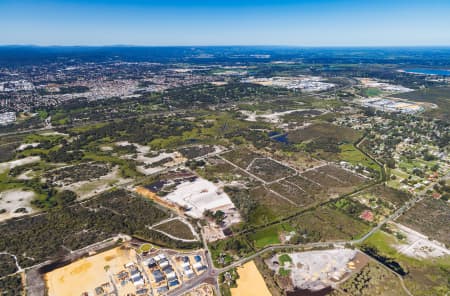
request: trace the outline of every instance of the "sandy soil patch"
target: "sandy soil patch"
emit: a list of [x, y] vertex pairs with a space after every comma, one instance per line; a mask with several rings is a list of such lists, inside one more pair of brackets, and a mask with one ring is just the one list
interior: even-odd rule
[[254, 262], [250, 261], [237, 269], [239, 275], [239, 279], [237, 281], [237, 287], [230, 289], [233, 296], [255, 295], [262, 296], [272, 296], [268, 289], [261, 274], [259, 272]]
[[417, 258], [417, 257], [424, 258], [442, 257], [443, 256], [450, 255], [450, 250], [447, 249], [444, 244], [436, 241], [431, 241], [424, 235], [410, 228], [400, 224], [394, 223], [390, 223], [399, 232], [406, 237], [405, 244], [397, 244], [393, 246], [400, 252], [410, 257]]
[[[0, 214], [0, 222], [10, 218], [26, 215], [32, 213], [34, 211], [30, 204], [34, 197], [35, 193], [31, 191], [15, 190], [7, 190], [9, 191], [0, 192], [0, 210], [6, 210], [6, 212]], [[25, 209], [25, 211], [15, 212], [19, 209]]]
[[22, 144], [15, 150], [19, 151], [22, 151], [29, 148], [34, 148], [38, 147], [40, 143], [36, 142], [38, 143], [30, 143]]
[[24, 172], [17, 176], [16, 178], [20, 180], [31, 180], [34, 176], [34, 174], [33, 170], [28, 170]]
[[[79, 296], [86, 291], [91, 295], [95, 295], [95, 288], [107, 283], [111, 283], [115, 274], [125, 269], [124, 265], [133, 260], [133, 255], [130, 251], [119, 248], [114, 249], [86, 258], [77, 261], [61, 268], [52, 271], [46, 274], [45, 278], [49, 296]], [[130, 282], [125, 286], [120, 288], [119, 295], [125, 295], [128, 293], [135, 293], [135, 288]]]
[[68, 134], [55, 131], [50, 131], [52, 132], [45, 132], [40, 134], [40, 135], [45, 136], [50, 136], [54, 135], [67, 136], [68, 138], [69, 134]]
[[24, 158], [2, 163], [0, 163], [0, 174], [5, 172], [6, 170], [11, 169], [15, 167], [21, 166], [38, 162], [40, 161], [40, 157], [38, 156], [31, 156]]

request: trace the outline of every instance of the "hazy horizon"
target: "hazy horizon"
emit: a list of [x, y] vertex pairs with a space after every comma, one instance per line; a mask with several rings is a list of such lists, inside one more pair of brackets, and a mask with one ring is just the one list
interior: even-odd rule
[[156, 0], [62, 0], [24, 1], [1, 0], [0, 9], [3, 13], [0, 24], [3, 29], [0, 33], [0, 45], [77, 46], [227, 46], [283, 46], [306, 47], [409, 47], [450, 46], [450, 31], [442, 28], [450, 28], [450, 2], [441, 0], [423, 1], [415, 0], [381, 1], [332, 0], [302, 1], [282, 0], [278, 1], [270, 0], [255, 1], [247, 0], [212, 1], [200, 0], [187, 1], [173, 0], [164, 1]]

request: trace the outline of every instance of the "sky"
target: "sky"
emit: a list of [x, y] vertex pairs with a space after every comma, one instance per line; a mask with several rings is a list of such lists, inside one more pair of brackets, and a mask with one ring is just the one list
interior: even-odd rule
[[450, 0], [310, 0], [261, 0], [257, 1], [245, 0], [94, 0], [0, 0], [0, 44], [67, 45], [144, 45], [152, 46], [205, 45], [276, 45], [299, 46], [423, 46], [450, 45]]

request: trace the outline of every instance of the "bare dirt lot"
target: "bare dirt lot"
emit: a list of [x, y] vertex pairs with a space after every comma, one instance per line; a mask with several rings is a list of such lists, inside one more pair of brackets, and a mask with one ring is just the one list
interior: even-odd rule
[[269, 296], [271, 295], [265, 283], [263, 278], [259, 272], [254, 262], [251, 261], [238, 268], [239, 279], [237, 281], [237, 287], [230, 289], [232, 296], [257, 295], [260, 296]]
[[394, 246], [399, 252], [413, 258], [428, 258], [439, 257], [443, 256], [450, 255], [450, 251], [442, 244], [435, 241], [431, 241], [424, 235], [412, 229], [397, 223], [393, 223], [389, 225], [394, 228], [396, 231], [401, 233], [405, 238], [402, 242], [405, 244], [399, 244]]
[[[118, 248], [113, 249], [87, 258], [84, 258], [61, 268], [52, 271], [46, 274], [45, 278], [49, 296], [79, 296], [86, 291], [91, 295], [95, 295], [95, 288], [111, 281], [112, 275], [119, 272], [124, 269], [124, 265], [131, 261], [133, 257], [129, 250]], [[129, 292], [131, 293], [135, 292], [134, 286], [130, 283], [120, 288], [120, 295], [125, 295]]]
[[425, 198], [425, 199], [417, 203], [396, 221], [402, 224], [422, 233], [432, 239], [443, 243], [448, 246], [450, 246], [450, 207], [449, 203], [442, 200], [438, 200], [431, 198]]

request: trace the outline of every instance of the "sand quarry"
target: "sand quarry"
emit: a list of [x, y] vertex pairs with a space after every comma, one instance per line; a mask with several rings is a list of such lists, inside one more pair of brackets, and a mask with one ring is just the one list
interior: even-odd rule
[[261, 274], [259, 272], [254, 262], [251, 261], [236, 269], [239, 275], [239, 279], [237, 281], [237, 288], [230, 288], [232, 296], [272, 296], [268, 289]]
[[[95, 295], [95, 288], [111, 281], [114, 274], [124, 269], [124, 265], [132, 261], [132, 253], [128, 250], [119, 247], [87, 258], [81, 259], [61, 268], [56, 269], [46, 274], [45, 278], [49, 296], [79, 296], [86, 291], [91, 295]], [[134, 287], [131, 283], [120, 289], [120, 295], [124, 295], [136, 292]], [[105, 271], [105, 266], [109, 266], [108, 271]]]
[[[8, 190], [0, 193], [0, 210], [3, 209], [7, 212], [0, 214], [0, 221], [3, 221], [7, 219], [24, 215], [32, 213], [34, 211], [30, 204], [33, 199], [35, 195], [33, 191], [15, 190]], [[21, 208], [26, 209], [26, 212], [22, 212], [15, 213], [16, 210]]]

